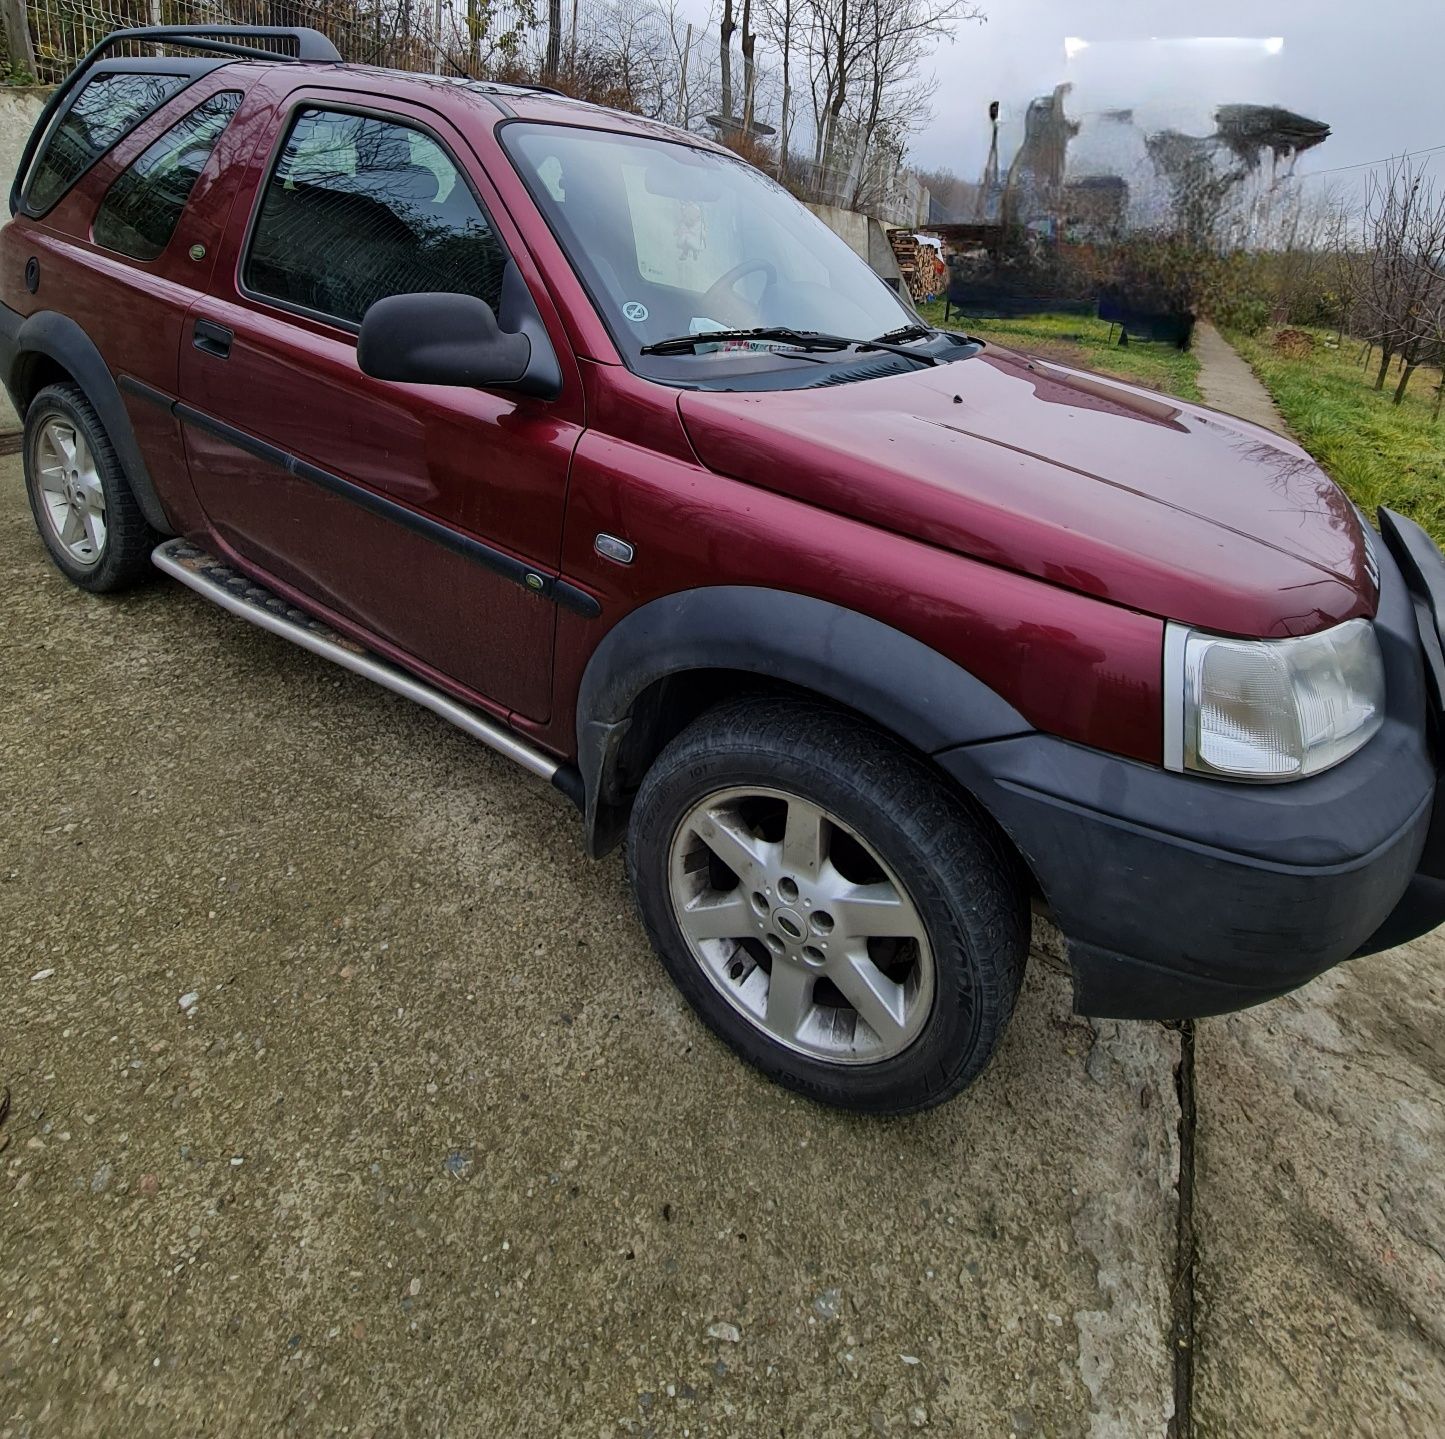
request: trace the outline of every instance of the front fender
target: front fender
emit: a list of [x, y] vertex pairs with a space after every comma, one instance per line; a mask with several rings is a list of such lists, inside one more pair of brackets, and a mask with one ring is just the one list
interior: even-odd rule
[[924, 753], [1031, 732], [1032, 726], [998, 694], [953, 661], [901, 631], [861, 613], [804, 595], [762, 587], [720, 586], [688, 590], [651, 601], [628, 614], [608, 632], [590, 658], [579, 689], [577, 705], [578, 764], [583, 781], [588, 842], [592, 854], [604, 853], [618, 840], [626, 802], [615, 786], [617, 756], [633, 720], [635, 701], [659, 680], [693, 671], [741, 671], [810, 691], [860, 713]]

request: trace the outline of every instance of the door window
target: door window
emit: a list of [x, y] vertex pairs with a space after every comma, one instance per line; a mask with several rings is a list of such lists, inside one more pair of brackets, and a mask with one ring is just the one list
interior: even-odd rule
[[151, 261], [161, 254], [171, 238], [191, 192], [216, 143], [241, 103], [241, 92], [227, 91], [210, 97], [149, 146], [111, 185], [98, 211], [92, 232], [95, 243], [137, 259]]
[[188, 82], [186, 74], [146, 73], [107, 73], [96, 76], [84, 86], [54, 128], [31, 171], [24, 195], [27, 208], [36, 215], [51, 207], [95, 161]]
[[374, 301], [397, 293], [458, 292], [476, 296], [497, 308], [506, 256], [494, 229], [454, 161], [430, 134], [404, 123], [370, 116], [308, 108], [298, 114], [262, 196], [243, 273], [245, 287], [253, 294], [355, 325]]

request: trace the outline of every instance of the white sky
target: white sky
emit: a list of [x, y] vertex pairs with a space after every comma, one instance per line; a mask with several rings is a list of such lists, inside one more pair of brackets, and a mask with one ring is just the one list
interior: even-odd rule
[[[1333, 136], [1299, 161], [1300, 175], [1445, 143], [1445, 0], [1249, 0], [984, 0], [988, 22], [960, 26], [953, 43], [942, 46], [932, 61], [940, 82], [931, 127], [915, 141], [912, 159], [923, 167], [947, 166], [972, 179], [980, 170], [987, 151], [987, 103], [997, 97], [1016, 143], [1027, 101], [1067, 79], [1077, 84], [1070, 111], [1132, 104], [1142, 121], [1156, 117], [1197, 133], [1216, 105], [1229, 102], [1279, 104], [1332, 125]], [[1278, 46], [1147, 44], [1197, 36], [1279, 39]], [[1064, 53], [1066, 36], [1091, 42], [1070, 61]], [[1436, 175], [1445, 176], [1444, 150], [1431, 161]]]
[[[1215, 105], [1232, 102], [1278, 104], [1332, 125], [1332, 138], [1299, 160], [1300, 175], [1445, 143], [1445, 0], [1084, 0], [981, 0], [988, 21], [960, 25], [952, 42], [941, 45], [931, 63], [939, 81], [932, 124], [912, 144], [911, 161], [926, 168], [945, 166], [972, 180], [981, 172], [988, 146], [987, 102], [1000, 99], [1005, 122], [1001, 148], [1005, 165], [1020, 135], [1026, 103], [1066, 79], [1076, 82], [1070, 112], [1131, 105], [1146, 129], [1168, 124], [1205, 134]], [[1281, 39], [1277, 47], [1149, 45], [1151, 37], [1175, 41], [1200, 36]], [[683, 0], [689, 18], [704, 19], [707, 0]], [[1071, 61], [1065, 58], [1067, 36], [1091, 42]], [[1432, 160], [1433, 173], [1445, 180], [1444, 148]], [[1341, 174], [1335, 183], [1357, 184], [1361, 171]]]

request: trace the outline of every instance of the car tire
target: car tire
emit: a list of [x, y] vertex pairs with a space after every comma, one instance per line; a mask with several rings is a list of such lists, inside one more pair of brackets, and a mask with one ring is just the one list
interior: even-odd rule
[[126, 589], [154, 575], [149, 555], [162, 538], [148, 523], [132, 491], [108, 434], [85, 394], [73, 384], [55, 384], [42, 389], [27, 408], [24, 431], [24, 465], [27, 491], [35, 524], [53, 562], [77, 586], [97, 594]]
[[663, 749], [644, 778], [630, 820], [626, 855], [630, 880], [650, 939], [682, 993], [708, 1026], [741, 1056], [773, 1079], [823, 1104], [877, 1115], [901, 1114], [937, 1105], [980, 1075], [1003, 1036], [1021, 984], [1027, 950], [1027, 887], [1019, 860], [992, 821], [901, 744], [856, 717], [810, 701], [766, 697], [729, 703], [698, 718]]

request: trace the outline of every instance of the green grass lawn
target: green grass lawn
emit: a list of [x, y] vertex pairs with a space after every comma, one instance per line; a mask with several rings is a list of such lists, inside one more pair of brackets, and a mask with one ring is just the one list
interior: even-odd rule
[[1390, 403], [1396, 375], [1393, 369], [1383, 394], [1371, 389], [1374, 373], [1358, 366], [1359, 344], [1347, 340], [1342, 350], [1326, 346], [1324, 333], [1316, 333], [1316, 346], [1307, 358], [1288, 358], [1271, 347], [1272, 331], [1256, 337], [1228, 336], [1268, 388], [1296, 437], [1368, 514], [1382, 503], [1412, 518], [1426, 528], [1439, 543], [1445, 543], [1445, 417], [1433, 425], [1430, 413], [1437, 371], [1422, 369], [1416, 373], [1401, 407]]
[[1197, 385], [1198, 363], [1190, 353], [1180, 351], [1171, 345], [1132, 340], [1127, 347], [1120, 347], [1107, 322], [1088, 316], [1048, 314], [1016, 319], [969, 319], [954, 313], [946, 323], [943, 318], [944, 303], [941, 299], [920, 307], [920, 313], [928, 323], [965, 332], [1006, 347], [1121, 378], [1185, 399], [1197, 401], [1202, 398]]

